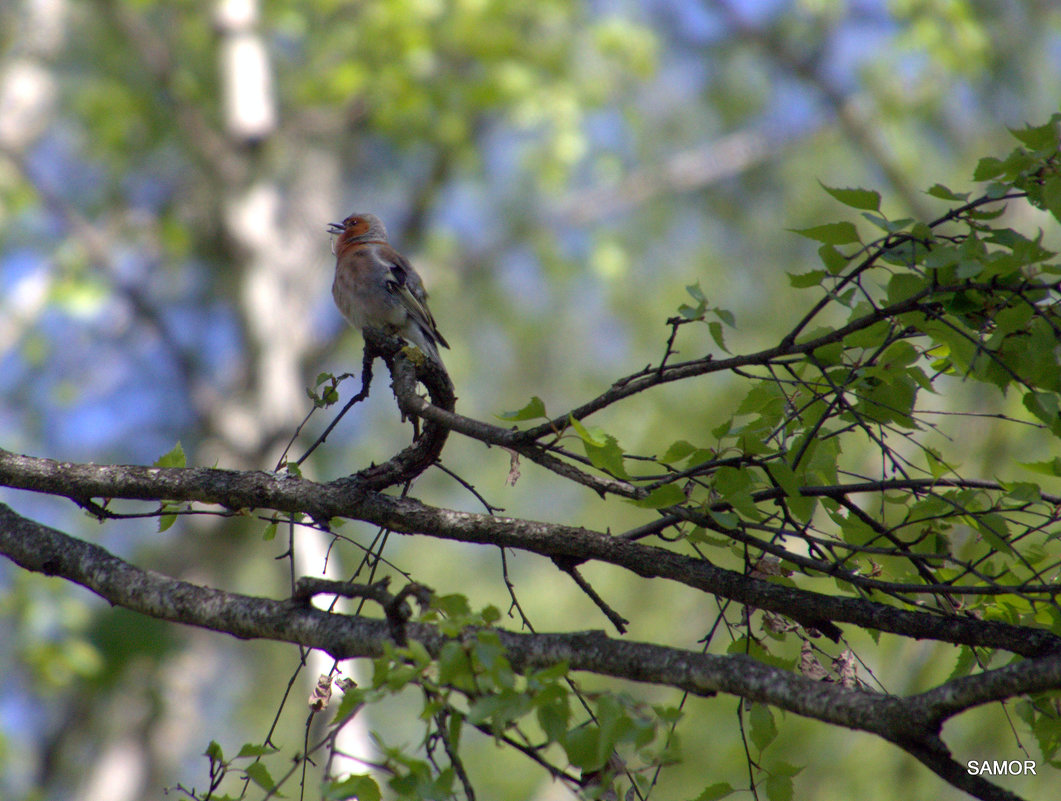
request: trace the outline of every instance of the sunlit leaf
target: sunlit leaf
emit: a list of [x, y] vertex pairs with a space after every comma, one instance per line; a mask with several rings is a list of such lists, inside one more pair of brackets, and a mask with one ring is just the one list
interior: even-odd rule
[[172, 449], [158, 458], [153, 464], [153, 466], [163, 468], [182, 468], [186, 466], [186, 458], [181, 443], [178, 441]]

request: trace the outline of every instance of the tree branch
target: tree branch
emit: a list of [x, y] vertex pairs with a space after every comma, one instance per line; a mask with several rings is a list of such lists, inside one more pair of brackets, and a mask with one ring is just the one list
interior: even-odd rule
[[[498, 630], [498, 636], [514, 669], [521, 673], [566, 662], [571, 669], [640, 682], [671, 686], [703, 697], [722, 692], [775, 706], [802, 716], [874, 734], [903, 747], [943, 777], [983, 798], [1013, 798], [984, 780], [956, 771], [937, 734], [943, 720], [975, 705], [1061, 685], [1061, 654], [1039, 657], [973, 676], [952, 680], [920, 695], [899, 698], [796, 675], [741, 655], [719, 656], [641, 642], [614, 640], [597, 631], [557, 634], [532, 634]], [[306, 584], [296, 598], [285, 601], [243, 595], [191, 584], [136, 567], [101, 548], [20, 516], [5, 505], [0, 505], [0, 550], [25, 569], [66, 579], [84, 586], [111, 603], [164, 620], [197, 626], [243, 638], [260, 638], [289, 642], [325, 651], [337, 659], [381, 656], [395, 632], [392, 621], [329, 613], [308, 605], [307, 595], [343, 589], [371, 594], [379, 588], [337, 584]], [[432, 655], [437, 655], [447, 640], [434, 626], [408, 621], [402, 628], [409, 638], [419, 640]]]
[[[456, 400], [453, 384], [448, 374], [441, 365], [427, 358], [412, 358], [408, 356], [404, 340], [374, 329], [364, 329], [366, 359], [375, 354], [384, 360], [392, 377], [392, 388], [402, 414], [420, 417], [418, 404], [425, 403], [415, 391], [419, 382], [425, 386], [435, 406], [452, 413]], [[426, 420], [424, 430], [411, 445], [381, 465], [365, 468], [349, 478], [359, 491], [377, 490], [403, 483], [416, 477], [436, 461], [448, 437], [449, 430], [432, 420]]]
[[664, 578], [751, 606], [781, 614], [836, 639], [841, 632], [830, 622], [847, 623], [909, 637], [1001, 649], [1029, 657], [1061, 651], [1061, 638], [1051, 632], [994, 621], [905, 610], [860, 599], [832, 596], [777, 584], [713, 566], [710, 562], [584, 528], [435, 508], [410, 498], [396, 498], [364, 489], [355, 476], [322, 485], [302, 478], [255, 471], [240, 472], [207, 468], [159, 468], [78, 464], [17, 455], [0, 449], [0, 484], [79, 500], [97, 497], [157, 501], [194, 501], [217, 504], [233, 509], [259, 508], [308, 514], [323, 525], [334, 516], [360, 519], [405, 534], [424, 534], [455, 541], [511, 547], [550, 557], [565, 557], [580, 561], [595, 560], [621, 567], [645, 578]]

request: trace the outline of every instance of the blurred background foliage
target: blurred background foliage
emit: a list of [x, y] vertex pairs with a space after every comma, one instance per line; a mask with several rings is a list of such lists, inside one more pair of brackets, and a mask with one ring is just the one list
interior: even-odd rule
[[[214, 0], [4, 0], [0, 5], [0, 430], [6, 448], [60, 459], [150, 463], [180, 440], [191, 464], [271, 469], [311, 405], [305, 391], [320, 371], [358, 371], [361, 337], [345, 328], [329, 297], [332, 264], [325, 224], [356, 210], [379, 213], [426, 280], [437, 321], [454, 348], [445, 355], [464, 414], [489, 420], [539, 394], [554, 414], [659, 357], [685, 286], [699, 281], [710, 301], [737, 316], [726, 345], [738, 352], [770, 344], [803, 309], [785, 277], [817, 264], [812, 244], [786, 231], [844, 216], [818, 185], [878, 187], [889, 216], [935, 217], [943, 208], [923, 191], [938, 181], [964, 192], [977, 158], [1011, 148], [1005, 128], [1046, 121], [1061, 96], [1061, 9], [1047, 0], [650, 0], [639, 2], [459, 0]], [[229, 751], [265, 737], [298, 659], [292, 648], [181, 629], [105, 607], [87, 592], [1, 565], [0, 581], [0, 798], [147, 800], [166, 787], [206, 785], [204, 748], [214, 738]], [[152, 518], [97, 525], [68, 504], [4, 490], [1, 498], [21, 512], [172, 575], [231, 590], [284, 597], [286, 540], [263, 541], [260, 522], [185, 518], [161, 534]], [[925, 769], [880, 742], [778, 714], [774, 758], [807, 767], [794, 781], [802, 797], [949, 797]], [[526, 465], [516, 487], [506, 486], [509, 455], [452, 437], [444, 462], [508, 514], [618, 529], [652, 513], [600, 500]], [[744, 395], [717, 379], [664, 389], [594, 419], [633, 452], [659, 452], [677, 437], [705, 438]], [[692, 797], [715, 781], [747, 781], [734, 698], [690, 701], [680, 732], [686, 763], [663, 771], [658, 798]], [[676, 586], [642, 582], [598, 566], [585, 571], [600, 592], [633, 621], [630, 636], [692, 646], [718, 612], [713, 600]], [[391, 538], [385, 555], [423, 583], [509, 608], [498, 552], [416, 538]], [[349, 415], [303, 470], [325, 481], [387, 457], [409, 438], [381, 379], [370, 403]], [[508, 574], [538, 631], [604, 628], [605, 622], [575, 586], [543, 560], [508, 555]], [[890, 693], [921, 690], [951, 672], [954, 653], [914, 643], [874, 643], [855, 632], [851, 642]], [[560, 791], [528, 763], [469, 735], [470, 770], [483, 798], [550, 798]], [[953, 740], [959, 759], [1023, 758], [1002, 710], [967, 715]], [[975, 453], [958, 453], [970, 474], [1035, 447], [982, 428]], [[304, 671], [273, 739], [292, 752], [300, 748], [312, 671]], [[439, 470], [423, 476], [413, 492], [429, 503], [478, 510], [476, 499]], [[392, 744], [417, 742], [416, 698], [366, 722]], [[716, 347], [704, 330], [678, 341], [691, 359]], [[331, 556], [350, 575], [360, 554], [346, 546]], [[319, 411], [303, 431], [303, 448], [331, 419]], [[341, 532], [367, 545], [375, 532], [348, 522]], [[635, 688], [655, 703], [677, 703], [675, 693]], [[1050, 220], [1016, 208], [1032, 232]], [[1035, 779], [1012, 786], [1034, 796]]]

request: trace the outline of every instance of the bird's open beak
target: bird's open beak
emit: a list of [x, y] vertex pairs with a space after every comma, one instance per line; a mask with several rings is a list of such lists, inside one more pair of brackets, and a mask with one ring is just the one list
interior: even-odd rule
[[342, 233], [345, 229], [342, 223], [331, 222], [327, 224], [327, 229], [329, 233], [337, 235]]

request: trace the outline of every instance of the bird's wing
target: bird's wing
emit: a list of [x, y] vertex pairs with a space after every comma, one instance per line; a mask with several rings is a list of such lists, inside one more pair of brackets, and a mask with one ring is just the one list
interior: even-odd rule
[[391, 277], [388, 283], [388, 289], [396, 296], [412, 317], [422, 329], [444, 347], [449, 348], [448, 343], [438, 330], [436, 322], [427, 306], [426, 293], [417, 275], [407, 260], [394, 250], [385, 254]]

